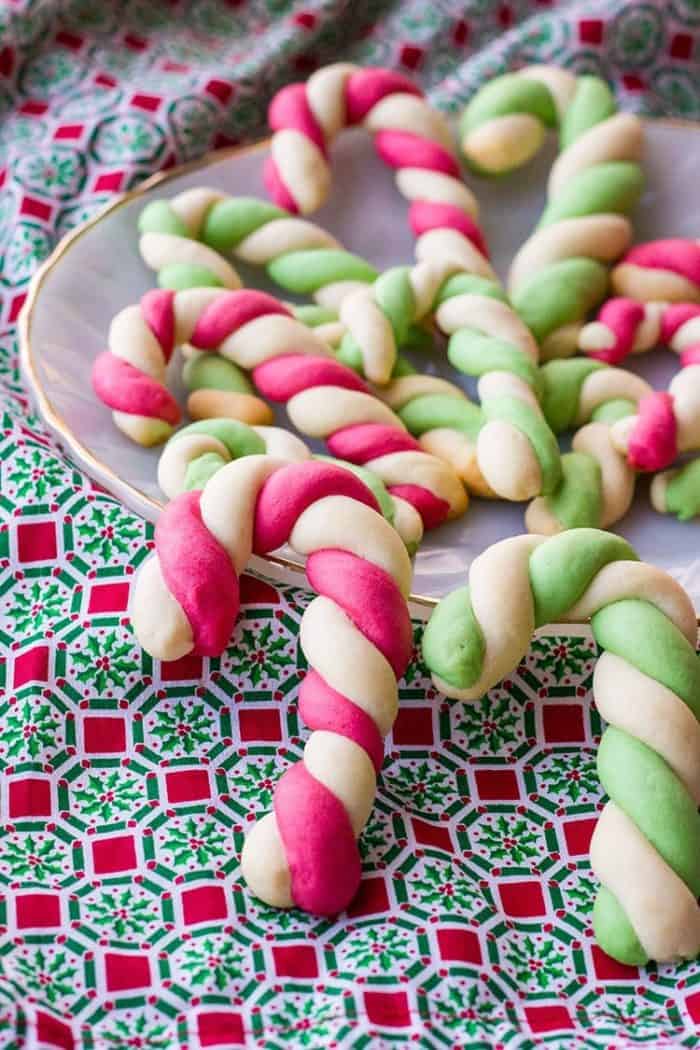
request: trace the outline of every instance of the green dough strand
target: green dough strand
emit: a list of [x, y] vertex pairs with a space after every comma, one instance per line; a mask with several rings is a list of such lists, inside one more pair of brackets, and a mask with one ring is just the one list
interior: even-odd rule
[[291, 252], [272, 260], [267, 266], [267, 272], [274, 281], [286, 290], [299, 294], [311, 294], [331, 283], [348, 280], [371, 283], [377, 278], [377, 272], [366, 261], [351, 253], [335, 249], [322, 249]]
[[201, 238], [204, 243], [223, 254], [227, 254], [248, 236], [269, 222], [286, 216], [287, 212], [269, 203], [255, 198], [233, 197], [214, 203], [205, 217], [201, 232]]
[[608, 270], [600, 263], [592, 259], [579, 257], [564, 260], [545, 267], [516, 289], [512, 297], [513, 306], [540, 343], [556, 329], [571, 323], [581, 321], [605, 297], [608, 286]]
[[556, 109], [550, 92], [540, 83], [520, 77], [514, 74], [506, 74], [487, 83], [475, 96], [465, 109], [460, 122], [461, 136], [465, 135], [486, 122], [495, 118], [512, 114], [525, 113], [535, 116], [548, 127], [555, 127], [557, 122]]
[[580, 392], [584, 381], [591, 373], [605, 367], [602, 363], [584, 357], [561, 360], [553, 360], [542, 366], [541, 371], [543, 387], [542, 408], [545, 416], [554, 433], [559, 433], [574, 426], [578, 412]]
[[158, 271], [158, 285], [162, 288], [177, 291], [181, 291], [196, 287], [223, 287], [222, 281], [211, 271], [202, 265], [176, 262], [167, 265]]
[[188, 390], [211, 389], [249, 394], [253, 394], [253, 388], [247, 376], [232, 362], [216, 354], [202, 353], [197, 353], [186, 361], [183, 370], [183, 380]]
[[596, 528], [600, 526], [602, 505], [601, 484], [601, 469], [597, 461], [590, 455], [574, 452], [561, 456], [562, 480], [558, 488], [546, 498], [547, 507], [563, 529], [586, 527]]
[[677, 474], [668, 482], [665, 495], [666, 507], [669, 513], [676, 515], [680, 521], [689, 521], [700, 514], [700, 457], [680, 468]]
[[142, 211], [138, 220], [138, 229], [140, 233], [156, 232], [185, 237], [189, 237], [189, 232], [185, 225], [172, 208], [169, 202], [165, 200], [157, 200], [148, 204]]
[[485, 641], [480, 627], [474, 615], [471, 603], [469, 587], [461, 587], [452, 592], [438, 604], [425, 628], [422, 644], [424, 658], [430, 670], [454, 687], [461, 689], [467, 688], [477, 681], [482, 671], [485, 651]]
[[599, 213], [612, 213], [627, 214], [634, 208], [644, 188], [644, 178], [640, 165], [630, 162], [610, 162], [585, 169], [569, 181], [559, 192], [556, 198], [547, 204], [539, 223], [539, 227], [545, 227], [567, 218], [581, 217]]
[[503, 396], [485, 400], [482, 409], [485, 421], [502, 420], [511, 423], [527, 437], [534, 451], [542, 473], [542, 494], [547, 495], [555, 491], [561, 481], [561, 459], [557, 442], [545, 419], [530, 405], [516, 398]]
[[450, 428], [465, 434], [471, 440], [475, 442], [484, 420], [481, 408], [466, 399], [437, 394], [417, 396], [396, 412], [412, 435], [419, 437], [425, 432], [438, 428]]
[[536, 394], [540, 393], [542, 385], [541, 374], [537, 366], [523, 353], [507, 341], [485, 334], [475, 329], [467, 327], [460, 329], [451, 336], [448, 346], [448, 359], [460, 372], [473, 376], [480, 376], [492, 371], [508, 371], [519, 376], [532, 387]]
[[593, 906], [593, 927], [596, 940], [602, 949], [613, 958], [624, 964], [631, 966], [645, 966], [649, 961], [649, 957], [638, 939], [634, 929], [617, 899], [606, 887], [600, 886]]
[[592, 128], [615, 114], [616, 106], [614, 98], [607, 84], [598, 77], [584, 75], [578, 78], [574, 97], [566, 109], [560, 128], [560, 149], [564, 150], [573, 144], [579, 137]]
[[171, 441], [179, 441], [182, 437], [194, 434], [204, 434], [219, 440], [227, 449], [234, 460], [244, 456], [266, 453], [266, 446], [264, 440], [253, 428], [244, 423], [239, 421], [220, 418], [215, 418], [195, 422], [176, 432]]

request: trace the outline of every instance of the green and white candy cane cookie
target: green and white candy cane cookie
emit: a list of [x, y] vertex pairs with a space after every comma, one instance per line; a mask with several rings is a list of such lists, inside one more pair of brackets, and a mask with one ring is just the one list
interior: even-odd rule
[[455, 591], [438, 604], [424, 632], [423, 655], [438, 688], [451, 697], [467, 701], [479, 698], [517, 666], [527, 651], [534, 628], [553, 622], [590, 620], [595, 639], [603, 651], [594, 670], [593, 692], [598, 711], [608, 725], [599, 747], [597, 771], [608, 800], [600, 816], [591, 843], [591, 866], [601, 884], [593, 911], [594, 935], [604, 951], [625, 965], [693, 959], [700, 953], [700, 814], [700, 662], [696, 654], [697, 622], [692, 602], [677, 582], [661, 570], [639, 561], [633, 549], [620, 537], [595, 529], [575, 529], [551, 538], [533, 535], [510, 538], [488, 549], [471, 564], [468, 586]]
[[562, 481], [552, 493], [534, 500], [526, 511], [525, 522], [528, 532], [551, 535], [566, 529], [581, 527], [608, 527], [627, 514], [633, 498], [636, 474], [613, 442], [612, 426], [619, 420], [635, 414], [640, 399], [652, 391], [644, 380], [628, 371], [581, 358], [551, 361], [541, 367], [542, 405], [546, 417], [555, 434], [578, 427], [572, 441], [572, 451], [561, 455]]
[[658, 473], [653, 479], [650, 490], [651, 504], [658, 513], [675, 515], [682, 522], [690, 521], [700, 515], [700, 456], [676, 468]]
[[577, 76], [553, 66], [534, 66], [494, 79], [478, 91], [461, 116], [461, 149], [471, 168], [484, 175], [502, 175], [520, 168], [540, 149], [548, 129], [559, 129], [560, 151], [548, 178], [546, 207], [536, 229], [514, 257], [507, 284], [513, 305], [540, 343], [543, 359], [575, 354], [579, 332], [587, 313], [604, 298], [608, 284], [607, 266], [624, 253], [633, 234], [627, 217], [643, 190], [643, 176], [639, 163], [643, 137], [642, 123], [636, 116], [617, 112], [615, 100], [607, 84], [596, 76]]

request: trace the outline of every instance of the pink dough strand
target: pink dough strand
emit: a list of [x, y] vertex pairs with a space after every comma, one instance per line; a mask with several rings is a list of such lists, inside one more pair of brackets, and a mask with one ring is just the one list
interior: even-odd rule
[[347, 469], [324, 462], [307, 461], [287, 465], [269, 477], [260, 491], [255, 510], [254, 551], [258, 554], [269, 553], [286, 543], [299, 516], [315, 501], [331, 495], [340, 495], [357, 500], [379, 512], [379, 507], [373, 495], [363, 482]]
[[460, 170], [457, 161], [450, 153], [433, 141], [408, 132], [387, 129], [377, 132], [374, 141], [375, 149], [382, 160], [393, 169], [399, 169], [407, 167], [436, 171], [460, 179]]
[[162, 420], [173, 425], [180, 421], [181, 415], [179, 406], [168, 390], [164, 386], [123, 359], [105, 350], [95, 359], [92, 371], [92, 383], [94, 391], [103, 403], [113, 410]]
[[655, 241], [633, 247], [624, 258], [623, 262], [646, 268], [665, 270], [670, 271], [686, 278], [700, 287], [700, 244], [686, 239], [676, 238]]
[[680, 328], [689, 321], [694, 319], [700, 316], [700, 305], [689, 303], [670, 304], [663, 313], [660, 338], [662, 343], [668, 345], [678, 330]]
[[166, 362], [170, 360], [174, 347], [175, 334], [174, 311], [173, 307], [175, 292], [167, 289], [154, 289], [144, 294], [140, 303], [143, 318], [161, 347]]
[[409, 215], [409, 222], [415, 235], [418, 236], [433, 229], [446, 228], [455, 229], [468, 239], [484, 257], [489, 258], [488, 248], [482, 233], [480, 229], [473, 219], [460, 208], [453, 205], [425, 200], [415, 200], [410, 204]]
[[364, 381], [351, 369], [340, 362], [328, 357], [290, 353], [277, 356], [257, 366], [253, 372], [253, 380], [260, 393], [271, 400], [284, 403], [304, 389], [321, 386], [336, 386], [368, 393], [369, 389]]
[[622, 362], [632, 350], [638, 326], [643, 322], [645, 315], [644, 307], [636, 301], [628, 298], [612, 298], [599, 311], [597, 320], [609, 328], [615, 338], [615, 342], [611, 347], [597, 351], [587, 351], [588, 356], [594, 359], [606, 362], [612, 365]]
[[401, 677], [409, 661], [412, 649], [412, 630], [406, 603], [392, 578], [381, 568], [347, 551], [328, 549], [313, 553], [307, 558], [306, 572], [313, 589], [319, 594], [327, 596], [340, 606], [357, 628], [387, 659], [397, 678]]
[[299, 214], [300, 210], [299, 206], [286, 185], [272, 156], [268, 155], [265, 160], [263, 168], [263, 181], [268, 194], [275, 204], [294, 215]]
[[194, 639], [194, 653], [205, 656], [218, 656], [224, 651], [233, 631], [239, 608], [239, 582], [229, 556], [202, 521], [200, 506], [200, 492], [188, 492], [179, 496], [165, 507], [156, 525], [155, 542], [163, 578], [168, 589], [182, 607], [191, 626]]
[[316, 145], [325, 156], [326, 152], [326, 144], [323, 132], [317, 122], [308, 102], [305, 83], [292, 83], [281, 89], [273, 98], [268, 110], [268, 121], [270, 128], [274, 131], [286, 129], [292, 129], [304, 135]]
[[376, 68], [362, 70], [352, 74], [347, 80], [345, 89], [346, 109], [346, 121], [348, 125], [356, 124], [363, 120], [374, 106], [389, 94], [406, 93], [422, 97], [422, 91], [409, 79], [401, 74], [388, 69]]
[[196, 348], [208, 350], [218, 349], [225, 339], [240, 328], [259, 317], [270, 314], [278, 314], [291, 316], [291, 312], [277, 299], [261, 291], [244, 289], [224, 293], [203, 310], [198, 319], [190, 341]]
[[389, 487], [391, 494], [405, 500], [413, 505], [420, 515], [426, 530], [436, 527], [446, 520], [449, 513], [449, 503], [422, 486], [411, 484], [402, 484]]
[[687, 348], [681, 353], [680, 358], [681, 366], [686, 367], [695, 364], [700, 364], [700, 342]]
[[299, 713], [304, 723], [312, 730], [327, 730], [349, 738], [365, 750], [378, 774], [382, 764], [384, 755], [384, 745], [383, 740], [372, 718], [354, 703], [332, 688], [317, 671], [310, 669], [299, 686], [298, 699]]
[[422, 451], [418, 441], [406, 431], [380, 423], [362, 423], [344, 428], [329, 436], [327, 443], [330, 453], [336, 457], [360, 465], [384, 455], [405, 451]]
[[675, 460], [678, 454], [677, 441], [677, 425], [673, 408], [673, 397], [666, 392], [655, 392], [641, 399], [638, 406], [638, 418], [628, 443], [628, 461], [633, 468], [640, 471], [655, 471], [665, 469]]
[[310, 913], [325, 916], [333, 916], [344, 910], [356, 894], [361, 878], [361, 862], [352, 827], [344, 806], [326, 787], [312, 777], [300, 760], [284, 773], [277, 785], [274, 798], [274, 810], [290, 873], [292, 898], [297, 906]]

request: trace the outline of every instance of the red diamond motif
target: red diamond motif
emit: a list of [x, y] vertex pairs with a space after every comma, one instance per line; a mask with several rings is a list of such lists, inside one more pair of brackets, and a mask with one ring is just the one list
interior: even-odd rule
[[41, 1011], [37, 1011], [36, 1018], [36, 1033], [37, 1045], [45, 1047], [49, 1050], [74, 1050], [75, 1040], [70, 1026], [54, 1017]]
[[45, 221], [48, 221], [51, 217], [53, 207], [49, 204], [31, 197], [26, 196], [21, 200], [20, 210], [20, 214], [25, 215]]
[[123, 991], [131, 989], [148, 987], [151, 981], [149, 960], [144, 955], [108, 953], [105, 956], [105, 978], [108, 991]]
[[183, 918], [186, 925], [190, 925], [207, 921], [215, 921], [227, 919], [228, 910], [225, 892], [222, 886], [204, 886], [184, 891], [182, 895]]
[[216, 1011], [200, 1014], [197, 1020], [197, 1027], [199, 1043], [202, 1048], [213, 1047], [221, 1047], [244, 1046], [246, 1041], [243, 1020], [240, 1014], [226, 1011]]
[[581, 42], [591, 45], [601, 45], [603, 38], [604, 24], [602, 20], [596, 19], [582, 19], [579, 23], [579, 38]]
[[14, 688], [18, 689], [28, 682], [47, 682], [49, 673], [49, 648], [45, 646], [37, 646], [15, 657], [14, 662], [13, 682]]
[[393, 739], [395, 744], [399, 746], [432, 746], [434, 742], [433, 719], [433, 709], [429, 707], [404, 706], [400, 708], [393, 729]]
[[418, 69], [422, 62], [424, 56], [424, 52], [422, 48], [408, 44], [401, 47], [399, 55], [400, 64], [412, 70]]
[[57, 555], [56, 525], [53, 521], [20, 524], [17, 528], [18, 552], [18, 560], [23, 563], [40, 561], [55, 560]]
[[28, 777], [9, 781], [9, 816], [13, 819], [29, 817], [41, 817], [50, 816], [52, 811], [51, 800], [51, 786], [49, 781], [35, 777]]
[[575, 1026], [566, 1007], [557, 1005], [545, 1005], [543, 1006], [533, 1006], [525, 1008], [525, 1014], [529, 1025], [533, 1033], [545, 1032], [564, 1029], [569, 1030]]
[[70, 49], [76, 51], [80, 49], [83, 43], [83, 37], [64, 30], [58, 32], [55, 38], [57, 42]]
[[280, 741], [282, 737], [280, 714], [278, 710], [271, 708], [248, 708], [239, 712], [239, 725], [241, 740], [246, 741]]
[[26, 300], [27, 294], [25, 291], [12, 298], [8, 315], [8, 321], [12, 322], [16, 321]]
[[508, 916], [515, 918], [542, 916], [546, 913], [546, 907], [540, 882], [533, 880], [528, 881], [506, 882], [500, 884], [499, 888], [503, 909]]
[[61, 923], [60, 904], [60, 897], [54, 894], [40, 893], [18, 895], [15, 899], [17, 927], [21, 929], [30, 928], [34, 929], [56, 927], [60, 927]]
[[407, 1027], [411, 1024], [410, 1013], [407, 994], [403, 991], [393, 992], [366, 991], [364, 995], [365, 1010], [369, 1021], [373, 1024], [382, 1027]]
[[622, 84], [629, 92], [646, 91], [646, 84], [643, 78], [636, 74], [629, 73], [622, 76]]
[[93, 614], [122, 612], [127, 608], [129, 597], [129, 582], [124, 582], [114, 583], [94, 584], [90, 590], [88, 612]]
[[687, 60], [692, 57], [694, 41], [693, 37], [689, 34], [685, 33], [675, 33], [672, 38], [669, 49], [669, 55], [673, 58], [681, 60]]
[[453, 852], [453, 846], [448, 827], [431, 824], [414, 817], [412, 824], [416, 841], [420, 845], [425, 845], [443, 850], [447, 852]]
[[546, 743], [581, 742], [586, 739], [582, 707], [577, 704], [544, 704], [543, 709], [543, 724]]
[[459, 927], [455, 928], [445, 928], [437, 930], [437, 939], [441, 958], [445, 961], [467, 962], [480, 965], [482, 961], [481, 948], [477, 934], [470, 930]]
[[611, 958], [598, 945], [592, 945], [591, 952], [595, 973], [598, 979], [614, 981], [629, 980], [637, 980], [639, 976], [639, 971], [637, 967], [625, 965]]
[[82, 136], [84, 129], [84, 124], [71, 124], [59, 126], [54, 133], [54, 139], [59, 140], [74, 140], [78, 139]]
[[587, 818], [579, 820], [573, 820], [564, 823], [563, 828], [567, 849], [570, 856], [587, 856], [590, 851], [590, 844], [593, 831], [597, 822], [597, 818]]
[[479, 769], [475, 775], [477, 789], [479, 796], [483, 801], [498, 800], [516, 800], [520, 798], [520, 793], [516, 773], [512, 770]]
[[27, 100], [22, 105], [19, 110], [23, 115], [34, 116], [39, 116], [44, 114], [48, 108], [48, 104], [45, 102], [37, 100]]
[[100, 875], [132, 870], [138, 867], [134, 837], [130, 835], [122, 835], [92, 841], [93, 867], [96, 875]]
[[234, 91], [234, 86], [229, 82], [215, 78], [208, 82], [205, 88], [206, 92], [214, 97], [223, 105], [228, 103]]
[[155, 112], [161, 104], [162, 98], [158, 96], [149, 95], [138, 93], [131, 97], [131, 105], [148, 112]]
[[124, 718], [105, 716], [86, 716], [83, 721], [84, 743], [84, 749], [86, 753], [112, 754], [126, 752], [126, 723]]
[[685, 1001], [686, 1008], [691, 1019], [696, 1026], [700, 1026], [700, 990], [690, 995]]
[[165, 776], [167, 796], [169, 801], [174, 804], [203, 800], [211, 798], [211, 787], [208, 772], [204, 769], [190, 769], [169, 773]]
[[348, 908], [346, 913], [351, 917], [357, 917], [389, 911], [390, 905], [386, 883], [383, 877], [379, 876], [363, 879], [358, 892]]
[[315, 949], [309, 945], [286, 945], [273, 947], [272, 951], [276, 974], [280, 977], [288, 977], [300, 979], [310, 979], [318, 976], [318, 966]]

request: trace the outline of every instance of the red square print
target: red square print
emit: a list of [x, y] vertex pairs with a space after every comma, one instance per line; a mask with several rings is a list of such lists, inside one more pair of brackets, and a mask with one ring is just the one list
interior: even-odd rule
[[72, 1050], [75, 1046], [75, 1040], [70, 1026], [64, 1022], [52, 1016], [41, 1011], [37, 1011], [36, 1018], [36, 1033], [37, 1045], [58, 1050]]
[[21, 929], [30, 928], [34, 929], [56, 927], [61, 926], [60, 896], [53, 894], [45, 893], [22, 894], [15, 898], [17, 928]]
[[63, 125], [57, 128], [54, 133], [54, 139], [59, 140], [75, 140], [81, 137], [85, 126], [81, 124], [71, 124], [69, 125]]
[[48, 780], [32, 777], [19, 780], [10, 780], [9, 785], [9, 815], [11, 819], [50, 816], [52, 811], [51, 800], [51, 786]]
[[690, 34], [684, 33], [677, 33], [672, 37], [669, 52], [670, 56], [676, 59], [683, 60], [687, 60], [691, 58], [694, 44], [693, 38]]
[[314, 947], [309, 945], [287, 945], [273, 947], [272, 951], [276, 975], [280, 977], [303, 978], [311, 979], [318, 976], [318, 965]]
[[602, 43], [603, 37], [604, 24], [602, 20], [596, 19], [582, 19], [579, 23], [579, 37], [581, 42], [587, 44], [598, 45]]
[[31, 116], [41, 116], [48, 110], [48, 104], [44, 102], [36, 100], [28, 100], [22, 104], [19, 111], [23, 114]]
[[52, 210], [52, 206], [46, 202], [30, 197], [26, 196], [21, 200], [20, 210], [20, 214], [25, 215], [45, 221], [47, 221], [51, 218]]
[[280, 741], [282, 737], [280, 715], [278, 709], [271, 708], [256, 708], [244, 709], [239, 712], [239, 725], [241, 740], [246, 741], [268, 741], [273, 742]]
[[587, 856], [590, 851], [590, 844], [592, 835], [598, 818], [586, 818], [566, 822], [563, 826], [564, 835], [568, 852], [572, 856]]
[[539, 882], [534, 880], [502, 883], [499, 887], [503, 908], [507, 915], [514, 918], [538, 917], [545, 914], [546, 909], [541, 886]]
[[416, 70], [421, 64], [424, 56], [424, 52], [422, 48], [412, 45], [404, 45], [400, 51], [400, 61], [403, 66], [412, 70]]
[[686, 1008], [691, 1019], [696, 1026], [700, 1026], [700, 990], [690, 995], [685, 1001]]
[[129, 597], [129, 583], [125, 581], [93, 585], [90, 591], [88, 612], [93, 614], [122, 612], [127, 608]]
[[407, 994], [403, 991], [391, 992], [367, 991], [364, 995], [365, 1008], [368, 1019], [372, 1024], [382, 1027], [408, 1027], [410, 1023], [410, 1013]]
[[147, 987], [151, 980], [149, 959], [141, 954], [128, 954], [106, 953], [105, 958], [105, 978], [108, 991], [122, 991]]
[[240, 599], [242, 605], [253, 605], [257, 604], [268, 605], [277, 605], [280, 601], [280, 596], [278, 591], [269, 584], [252, 576], [244, 573], [239, 579], [240, 591]]
[[393, 729], [393, 742], [399, 746], [432, 746], [434, 742], [433, 721], [433, 709], [429, 707], [413, 707], [405, 706], [399, 710]]
[[95, 874], [100, 875], [132, 870], [137, 867], [137, 860], [134, 837], [130, 835], [123, 835], [92, 841], [93, 866]]
[[102, 173], [96, 178], [93, 184], [93, 190], [96, 192], [116, 192], [120, 190], [124, 179], [124, 172], [120, 171]]
[[216, 78], [209, 81], [204, 89], [224, 105], [229, 101], [234, 89], [231, 83]]
[[543, 715], [543, 724], [546, 743], [577, 742], [585, 741], [585, 732], [582, 706], [578, 704], [545, 704], [542, 709]]
[[575, 1026], [566, 1007], [558, 1005], [527, 1006], [525, 1013], [529, 1027], [535, 1033], [566, 1029], [571, 1029]]
[[243, 1020], [240, 1014], [222, 1010], [199, 1014], [197, 1021], [199, 1043], [202, 1048], [211, 1047], [245, 1046], [245, 1034]]
[[175, 660], [161, 663], [160, 670], [162, 681], [181, 681], [190, 680], [199, 681], [202, 677], [202, 670], [203, 662], [202, 657], [193, 652]]
[[475, 775], [477, 790], [482, 801], [501, 800], [516, 800], [521, 797], [516, 774], [513, 770], [503, 769], [479, 769]]
[[131, 105], [148, 112], [155, 112], [161, 104], [162, 99], [158, 96], [136, 93], [131, 99]]
[[227, 918], [228, 910], [225, 892], [223, 887], [217, 885], [213, 886], [205, 886], [183, 891], [182, 896], [182, 904], [184, 921], [186, 925], [190, 925], [207, 921], [221, 920]]
[[28, 682], [48, 682], [49, 650], [48, 646], [37, 646], [14, 657], [13, 684], [16, 690]]
[[636, 980], [639, 976], [638, 968], [620, 963], [609, 956], [597, 945], [592, 945], [591, 951], [594, 969], [597, 978], [601, 980], [619, 981], [624, 980]]
[[8, 316], [8, 321], [11, 323], [17, 320], [27, 297], [27, 292], [22, 292], [12, 297]]
[[209, 775], [205, 769], [190, 769], [166, 774], [166, 788], [168, 800], [173, 803], [191, 802], [211, 798], [211, 789]]
[[437, 937], [440, 956], [444, 961], [451, 961], [471, 963], [480, 965], [482, 961], [481, 948], [477, 934], [470, 930], [458, 927], [456, 928], [445, 928], [437, 930]]
[[362, 879], [359, 890], [347, 910], [348, 916], [353, 917], [365, 916], [385, 912], [389, 910], [390, 905], [386, 883], [382, 876]]
[[24, 563], [48, 560], [55, 560], [57, 553], [57, 545], [55, 524], [50, 521], [19, 524], [17, 528], [18, 552], [18, 558], [20, 562]]
[[83, 721], [84, 739], [84, 750], [88, 753], [120, 753], [126, 750], [126, 726], [125, 719], [118, 717], [96, 716], [86, 716]]
[[419, 845], [425, 845], [440, 849], [449, 852], [453, 852], [453, 846], [448, 827], [431, 824], [419, 819], [413, 818], [412, 824], [416, 841]]
[[628, 73], [622, 75], [622, 82], [625, 89], [631, 92], [642, 91], [646, 90], [646, 82], [642, 77], [634, 73]]

